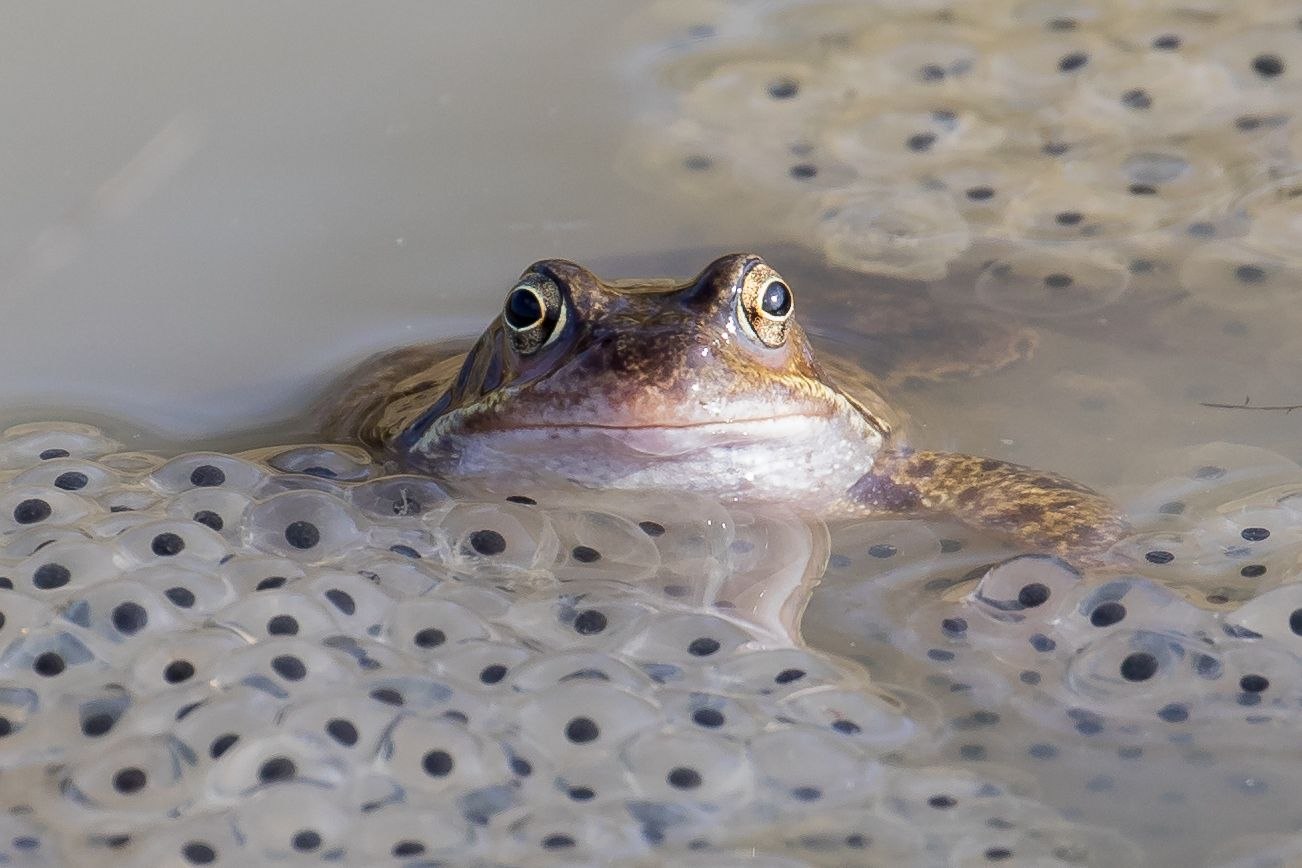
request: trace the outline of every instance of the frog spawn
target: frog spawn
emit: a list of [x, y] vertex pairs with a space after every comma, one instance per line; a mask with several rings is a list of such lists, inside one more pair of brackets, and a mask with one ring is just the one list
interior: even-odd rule
[[1302, 537], [1298, 537], [1302, 467], [1264, 450], [1215, 443], [1154, 461], [1160, 482], [1134, 488], [1127, 502], [1137, 533], [1116, 546], [1117, 568], [1085, 575], [1056, 558], [1013, 554], [974, 539], [961, 528], [912, 522], [866, 522], [835, 530], [828, 574], [806, 613], [804, 628], [820, 647], [864, 660], [878, 679], [890, 678], [892, 695], [926, 694], [940, 720], [930, 761], [966, 771], [993, 771], [1036, 792], [1041, 803], [1092, 829], [1119, 833], [1159, 864], [1270, 864], [1268, 856], [1291, 853], [1284, 841], [1294, 833], [1283, 807], [1302, 796], [1294, 743], [1302, 697]]
[[789, 638], [828, 542], [825, 533], [778, 511], [758, 512], [662, 497], [600, 501], [552, 492], [520, 492], [456, 501], [430, 479], [387, 475], [354, 450], [305, 447], [235, 456], [200, 452], [167, 459], [126, 452], [92, 428], [29, 425], [0, 437], [6, 526], [0, 544], [0, 767], [5, 771], [3, 853], [12, 864], [418, 864], [483, 860], [498, 864], [724, 864], [757, 851], [778, 865], [1001, 860], [1007, 853], [1076, 854], [1087, 864], [1114, 864], [1127, 845], [1045, 809], [1020, 782], [982, 769], [960, 772], [934, 765], [928, 745], [940, 722], [935, 702], [916, 691], [875, 687], [858, 665], [805, 649]]
[[[1190, 296], [1161, 312], [1167, 328], [1198, 327], [1204, 306], [1241, 316], [1244, 304], [1266, 304], [1297, 268], [1298, 181], [1302, 158], [1296, 108], [1302, 45], [1295, 4], [1251, 2], [1182, 8], [1177, 4], [983, 2], [979, 4], [810, 2], [794, 0], [762, 4], [660, 0], [629, 28], [637, 82], [655, 81], [657, 93], [625, 156], [629, 173], [654, 187], [755, 216], [754, 233], [784, 227], [786, 237], [819, 249], [838, 266], [936, 282], [931, 291], [1033, 320], [1097, 313], [1127, 295], [1154, 302], [1178, 288]], [[1230, 264], [1231, 280], [1191, 263], [1204, 249]], [[1134, 278], [1141, 268], [1173, 271], [1177, 279], [1154, 286]], [[1129, 259], [1116, 255], [1120, 239], [1144, 250]]]

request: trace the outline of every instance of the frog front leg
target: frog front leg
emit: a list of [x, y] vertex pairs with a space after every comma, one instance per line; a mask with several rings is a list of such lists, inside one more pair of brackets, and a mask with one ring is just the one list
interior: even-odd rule
[[872, 468], [849, 489], [848, 497], [857, 508], [870, 513], [925, 514], [947, 515], [978, 529], [988, 531], [1028, 549], [1055, 553], [1081, 566], [1103, 564], [1108, 548], [1131, 531], [1128, 524], [1112, 501], [1089, 488], [1058, 475], [999, 460], [964, 454], [904, 449], [881, 454]]

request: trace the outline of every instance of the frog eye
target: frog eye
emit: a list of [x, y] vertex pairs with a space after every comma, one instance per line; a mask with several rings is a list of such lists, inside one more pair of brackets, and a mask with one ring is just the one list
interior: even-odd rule
[[548, 345], [563, 331], [566, 318], [566, 307], [556, 286], [552, 281], [537, 275], [528, 275], [509, 292], [504, 305], [502, 319], [508, 330], [515, 349], [523, 355], [531, 354]]
[[769, 266], [759, 263], [744, 276], [738, 297], [738, 319], [746, 332], [768, 347], [775, 348], [782, 346], [786, 339], [787, 327], [794, 309], [794, 295], [786, 283]]

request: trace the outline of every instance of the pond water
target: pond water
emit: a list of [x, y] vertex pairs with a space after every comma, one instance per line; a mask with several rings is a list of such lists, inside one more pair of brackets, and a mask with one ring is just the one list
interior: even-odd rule
[[[1297, 243], [1302, 232], [1302, 4], [1277, 2], [579, 2], [532, 7], [501, 1], [469, 6], [235, 3], [211, 10], [140, 1], [100, 10], [27, 5], [0, 36], [9, 125], [0, 262], [9, 314], [0, 320], [1, 420], [0, 543], [0, 850], [11, 864], [234, 864], [1167, 865], [1302, 865], [1295, 735], [1302, 720], [1302, 487]], [[688, 274], [735, 248], [763, 253], [794, 287], [816, 348], [853, 357], [886, 383], [918, 446], [982, 454], [1063, 472], [1115, 496], [1136, 527], [1115, 552], [1123, 567], [1095, 573], [1017, 552], [946, 521], [812, 522], [783, 510], [557, 491], [489, 491], [456, 498], [430, 479], [394, 477], [350, 448], [248, 449], [312, 438], [310, 408], [337, 374], [377, 349], [478, 332], [529, 261], [564, 255], [608, 277]]]

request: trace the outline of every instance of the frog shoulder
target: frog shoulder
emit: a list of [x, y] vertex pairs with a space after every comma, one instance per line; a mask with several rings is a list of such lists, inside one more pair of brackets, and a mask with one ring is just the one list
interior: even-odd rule
[[409, 346], [383, 352], [364, 361], [332, 384], [318, 402], [315, 416], [321, 420], [321, 435], [334, 442], [356, 442], [375, 449], [382, 448], [400, 426], [404, 406], [429, 402], [442, 393], [455, 378], [472, 340], [467, 339]]

